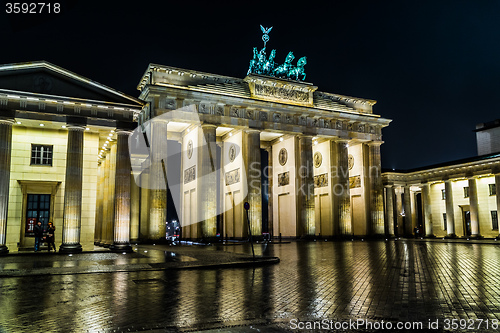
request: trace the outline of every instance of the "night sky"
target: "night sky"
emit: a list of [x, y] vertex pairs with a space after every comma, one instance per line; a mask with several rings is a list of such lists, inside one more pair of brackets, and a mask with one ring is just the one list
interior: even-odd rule
[[378, 100], [373, 112], [394, 121], [383, 132], [382, 159], [384, 168], [408, 169], [477, 155], [474, 129], [476, 124], [500, 118], [497, 100], [500, 88], [500, 1], [329, 1], [322, 4], [312, 1], [276, 3], [272, 2], [246, 1], [239, 4], [223, 1], [142, 1], [111, 5], [103, 1], [62, 1], [62, 13], [49, 15], [29, 14], [6, 14], [3, 2], [0, 20], [0, 64], [39, 60], [45, 60], [136, 97], [140, 94], [136, 87], [148, 64], [154, 63], [243, 78], [246, 74], [253, 47], [262, 48], [260, 25], [272, 27], [268, 49], [277, 49], [277, 62], [282, 63], [288, 51], [293, 51], [297, 59], [307, 55], [307, 81], [317, 85], [321, 91]]

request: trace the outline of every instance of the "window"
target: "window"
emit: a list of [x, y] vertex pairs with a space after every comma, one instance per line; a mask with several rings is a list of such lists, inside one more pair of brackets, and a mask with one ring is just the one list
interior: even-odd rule
[[496, 184], [489, 184], [489, 194], [490, 196], [495, 195], [496, 195]]
[[52, 166], [53, 145], [42, 145], [32, 144], [31, 153], [31, 165], [43, 165]]
[[444, 189], [440, 190], [442, 191], [442, 200], [445, 200], [446, 198], [446, 193]]
[[498, 220], [497, 211], [491, 211], [492, 225], [492, 230], [498, 230]]
[[443, 213], [443, 230], [447, 230], [447, 220], [446, 213]]
[[464, 198], [468, 198], [469, 196], [469, 187], [465, 187], [463, 188], [464, 192]]

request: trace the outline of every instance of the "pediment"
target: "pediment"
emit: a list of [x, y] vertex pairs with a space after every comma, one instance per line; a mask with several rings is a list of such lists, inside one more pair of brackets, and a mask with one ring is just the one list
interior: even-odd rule
[[141, 102], [137, 99], [106, 86], [47, 62], [46, 61], [36, 62], [5, 65], [0, 65], [0, 89], [47, 95], [58, 96], [111, 103], [127, 104], [136, 106], [140, 106]]

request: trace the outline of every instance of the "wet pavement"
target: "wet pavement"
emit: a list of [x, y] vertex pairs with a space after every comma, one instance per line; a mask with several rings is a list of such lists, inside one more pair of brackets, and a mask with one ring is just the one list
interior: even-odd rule
[[137, 245], [133, 247], [134, 253], [113, 253], [104, 248], [96, 247], [93, 251], [77, 254], [64, 254], [42, 251], [36, 253], [30, 252], [21, 252], [4, 257], [0, 257], [0, 278], [10, 277], [75, 274], [103, 273], [187, 269], [208, 269], [236, 267], [252, 267], [262, 265], [278, 263], [278, 258], [260, 255], [255, 257], [242, 253], [237, 253], [230, 251], [225, 251], [226, 246], [197, 246]]
[[[500, 247], [493, 242], [479, 243], [446, 242], [414, 240], [388, 240], [390, 241], [298, 242], [270, 245], [264, 250], [262, 245], [256, 245], [256, 253], [280, 258], [280, 264], [251, 267], [231, 267], [225, 268], [140, 270], [85, 274], [70, 273], [30, 276], [12, 276], [0, 278], [0, 332], [175, 332], [204, 330], [208, 332], [260, 332], [315, 331], [298, 329], [321, 324], [326, 328], [345, 327], [345, 331], [379, 331], [390, 323], [394, 332], [398, 324], [427, 329], [431, 326], [434, 331], [500, 331]], [[135, 254], [94, 253], [70, 257], [57, 262], [60, 267], [48, 267], [54, 255], [39, 256], [40, 268], [55, 271], [67, 265], [73, 267], [156, 264], [169, 264], [173, 253], [180, 255], [173, 263], [212, 262], [226, 261], [231, 256], [246, 257], [251, 251], [248, 244], [222, 247], [184, 247], [173, 250], [141, 245]], [[10, 255], [0, 259], [1, 272], [11, 269], [31, 261], [34, 256]]]

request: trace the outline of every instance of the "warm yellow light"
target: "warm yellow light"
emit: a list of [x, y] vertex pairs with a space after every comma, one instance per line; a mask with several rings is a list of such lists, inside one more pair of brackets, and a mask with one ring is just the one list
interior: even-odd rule
[[18, 124], [21, 124], [21, 122], [19, 121], [15, 122]]
[[64, 125], [60, 126], [63, 128], [66, 128], [66, 126]]
[[45, 126], [43, 125], [45, 124], [40, 124], [41, 127]]

